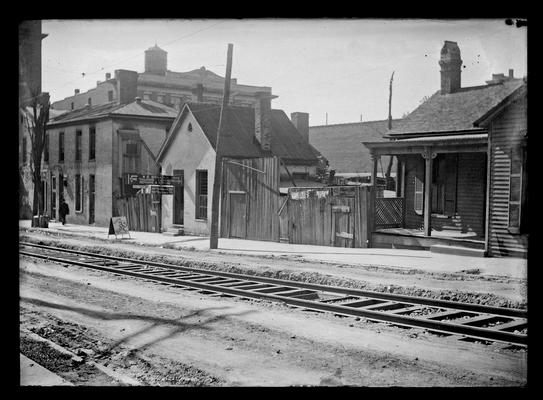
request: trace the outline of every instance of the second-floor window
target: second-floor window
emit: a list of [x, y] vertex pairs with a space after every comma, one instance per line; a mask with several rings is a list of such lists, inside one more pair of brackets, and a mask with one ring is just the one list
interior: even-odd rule
[[77, 129], [76, 134], [75, 154], [75, 160], [77, 161], [81, 161], [82, 145], [82, 131]]
[[49, 135], [50, 134], [46, 133], [44, 139], [44, 162], [48, 163], [49, 161]]
[[139, 141], [131, 140], [127, 140], [123, 142], [123, 173], [139, 173], [140, 169], [141, 159], [140, 151], [141, 153], [141, 145]]
[[95, 160], [96, 140], [96, 128], [92, 126], [89, 130], [89, 160]]
[[109, 91], [108, 92], [108, 100], [109, 102], [113, 101], [113, 91], [111, 90]]
[[26, 164], [27, 158], [27, 141], [26, 137], [23, 137], [22, 144], [22, 160], [23, 164]]
[[59, 162], [63, 162], [64, 160], [64, 132], [60, 132], [59, 135], [59, 147], [58, 160]]

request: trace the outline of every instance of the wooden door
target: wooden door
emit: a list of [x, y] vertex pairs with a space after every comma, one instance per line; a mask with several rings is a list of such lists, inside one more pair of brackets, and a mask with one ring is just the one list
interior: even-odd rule
[[247, 208], [246, 203], [246, 192], [229, 192], [230, 199], [229, 216], [229, 237], [240, 238], [246, 239]]
[[184, 223], [184, 170], [173, 170], [173, 176], [182, 176], [182, 184], [174, 184], [173, 207], [173, 223], [176, 224], [183, 225]]
[[354, 217], [353, 219], [354, 202], [350, 201], [347, 203], [349, 204], [332, 206], [332, 242], [334, 247], [354, 247]]

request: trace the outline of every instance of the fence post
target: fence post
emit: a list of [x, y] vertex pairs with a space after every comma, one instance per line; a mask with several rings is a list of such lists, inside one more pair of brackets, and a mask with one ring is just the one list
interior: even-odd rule
[[367, 247], [370, 248], [373, 246], [372, 239], [372, 234], [374, 230], [375, 222], [375, 210], [376, 184], [371, 186], [367, 187], [368, 189], [366, 193], [367, 205], [366, 209], [367, 217], [367, 240], [366, 238]]

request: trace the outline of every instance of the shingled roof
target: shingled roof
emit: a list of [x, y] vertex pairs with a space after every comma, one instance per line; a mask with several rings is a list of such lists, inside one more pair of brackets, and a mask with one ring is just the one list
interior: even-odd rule
[[396, 138], [409, 137], [422, 135], [465, 132], [482, 130], [473, 124], [507, 97], [520, 88], [525, 82], [521, 79], [513, 79], [497, 84], [462, 88], [455, 92], [448, 94], [442, 94], [438, 91], [401, 121], [397, 126], [387, 133], [385, 137]]
[[[220, 145], [223, 156], [235, 158], [246, 158], [270, 156], [262, 150], [258, 141], [255, 136], [255, 113], [253, 108], [248, 107], [228, 106], [223, 116], [223, 122]], [[318, 161], [312, 146], [307, 143], [282, 110], [271, 110], [271, 123], [272, 127], [271, 144], [271, 151], [272, 155], [279, 157], [284, 161], [289, 163], [312, 164]], [[220, 105], [201, 103], [186, 103], [182, 111], [170, 130], [171, 134], [166, 140], [160, 152], [159, 159], [165, 152], [176, 132], [175, 125], [189, 109], [192, 113], [212, 146], [216, 148], [216, 138], [220, 114]]]
[[114, 102], [93, 106], [89, 106], [64, 113], [51, 120], [47, 126], [53, 126], [59, 124], [65, 124], [75, 122], [105, 118], [105, 117], [124, 116], [159, 118], [161, 117], [173, 120], [177, 115], [178, 111], [172, 108], [156, 102], [148, 100], [142, 100], [124, 104], [120, 104]]
[[[388, 120], [372, 121], [318, 126], [313, 126], [309, 128], [309, 137], [310, 142], [329, 162], [330, 169], [334, 170], [338, 173], [354, 173], [369, 172], [373, 169], [368, 149], [361, 144], [365, 141], [389, 141], [382, 136], [388, 131]], [[393, 127], [400, 123], [401, 119], [395, 119], [391, 122]], [[388, 156], [382, 161], [384, 166], [388, 165]]]

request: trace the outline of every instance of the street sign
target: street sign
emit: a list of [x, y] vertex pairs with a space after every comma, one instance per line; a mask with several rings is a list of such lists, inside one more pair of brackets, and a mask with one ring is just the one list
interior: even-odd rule
[[131, 174], [127, 174], [127, 183], [132, 186], [137, 185], [183, 185], [183, 176], [159, 175], [153, 175]]
[[174, 194], [174, 187], [171, 185], [152, 185], [151, 188], [151, 193], [153, 194], [172, 195]]

